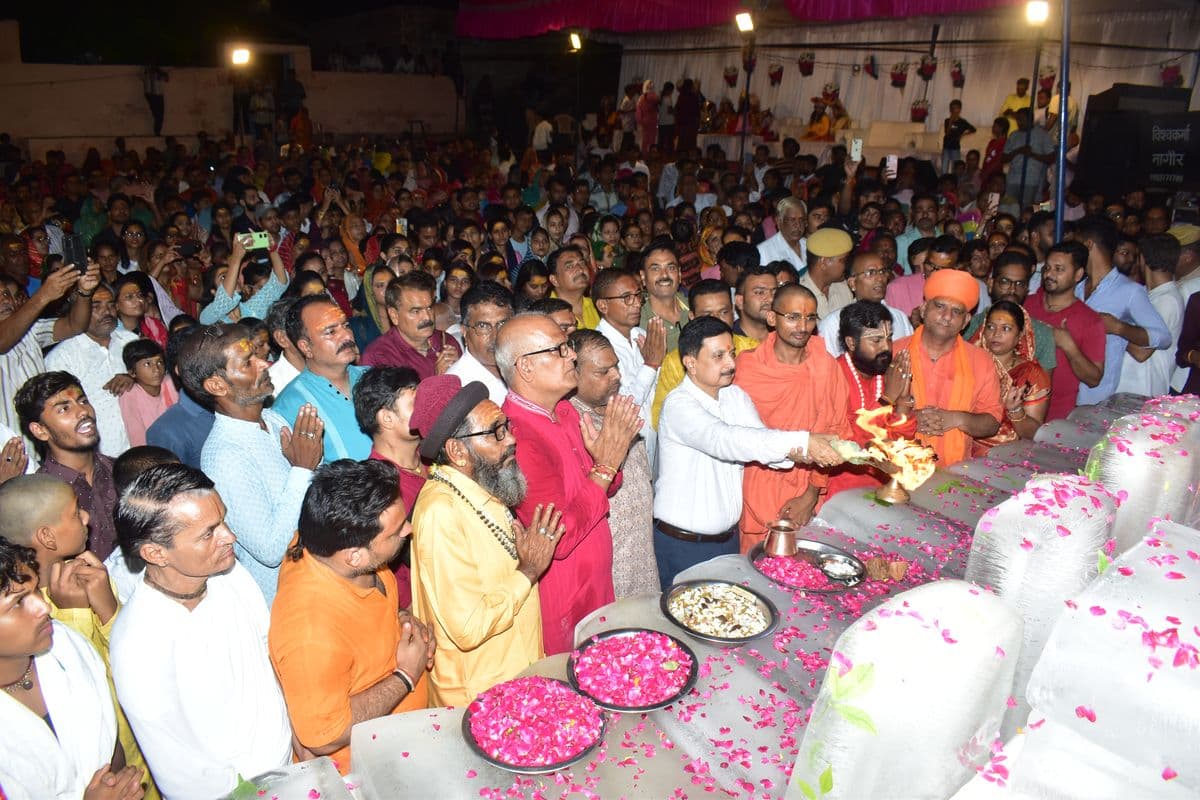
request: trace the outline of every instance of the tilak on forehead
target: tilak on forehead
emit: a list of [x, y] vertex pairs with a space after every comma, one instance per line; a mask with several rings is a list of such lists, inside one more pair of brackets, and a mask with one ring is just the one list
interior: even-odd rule
[[880, 326], [872, 327], [863, 327], [860, 338], [864, 338], [877, 336], [890, 337], [892, 334], [892, 323], [889, 321], [884, 321]]
[[328, 307], [326, 311], [322, 313], [318, 320], [318, 327], [322, 329], [329, 326], [338, 325], [345, 319], [345, 315], [339, 307], [334, 304]]

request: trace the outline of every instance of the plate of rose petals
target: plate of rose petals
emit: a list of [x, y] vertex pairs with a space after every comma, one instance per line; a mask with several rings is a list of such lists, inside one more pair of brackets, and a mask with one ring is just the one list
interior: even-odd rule
[[603, 709], [623, 713], [639, 713], [663, 708], [677, 701], [691, 690], [697, 680], [698, 662], [690, 648], [674, 636], [656, 631], [638, 628], [620, 628], [596, 634], [571, 653], [567, 666], [567, 677], [570, 685], [589, 697]]
[[588, 757], [602, 742], [606, 727], [605, 715], [592, 700], [578, 693], [564, 681], [536, 676], [515, 679], [499, 684], [478, 695], [467, 707], [462, 724], [463, 735], [469, 747], [487, 762], [506, 771], [523, 774], [545, 774], [566, 768]]
[[787, 588], [815, 592], [838, 592], [858, 585], [866, 576], [865, 566], [860, 560], [851, 554], [834, 546], [810, 540], [797, 539], [797, 553], [793, 556], [773, 556], [766, 553], [762, 543], [756, 544], [746, 556], [755, 569], [776, 583]]

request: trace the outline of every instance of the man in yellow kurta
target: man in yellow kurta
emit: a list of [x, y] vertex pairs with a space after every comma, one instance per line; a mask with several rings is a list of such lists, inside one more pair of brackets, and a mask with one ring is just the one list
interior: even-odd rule
[[489, 687], [513, 678], [543, 656], [541, 608], [536, 583], [549, 565], [563, 528], [553, 506], [537, 509], [527, 529], [508, 510], [525, 499], [525, 480], [516, 461], [516, 444], [501, 408], [488, 399], [486, 386], [476, 381], [463, 386], [457, 376], [441, 375], [426, 379], [418, 386], [410, 425], [422, 435], [421, 454], [435, 464], [413, 508], [412, 565], [413, 614], [431, 625], [438, 645], [431, 674], [431, 705], [464, 706]]
[[[706, 279], [694, 284], [689, 293], [688, 303], [692, 319], [704, 316], [710, 316], [721, 320], [732, 328], [734, 324], [733, 302], [727, 285], [717, 279]], [[652, 425], [657, 430], [660, 413], [667, 395], [682, 383], [685, 373], [677, 348], [668, 352], [660, 368], [654, 398], [652, 402]], [[758, 340], [735, 333], [733, 337], [735, 356], [758, 346]]]
[[104, 661], [116, 712], [118, 738], [125, 755], [126, 764], [142, 768], [145, 797], [157, 800], [159, 794], [127, 720], [116, 699], [109, 664], [109, 638], [119, 607], [115, 592], [103, 563], [86, 548], [88, 532], [88, 513], [80, 507], [74, 490], [59, 478], [40, 473], [16, 477], [0, 486], [0, 538], [34, 550], [38, 560], [38, 586], [51, 611], [51, 617], [74, 630], [91, 643]]

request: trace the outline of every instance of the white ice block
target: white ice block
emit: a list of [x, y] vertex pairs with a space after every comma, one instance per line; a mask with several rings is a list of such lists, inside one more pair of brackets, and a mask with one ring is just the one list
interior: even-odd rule
[[[1157, 523], [1144, 540], [1112, 563], [1086, 590], [1071, 601], [1054, 628], [1031, 677], [1027, 690], [1031, 721], [1043, 717], [1095, 745], [1098, 752], [1117, 754], [1137, 772], [1136, 782], [1188, 787], [1194, 798], [1200, 794], [1200, 532], [1171, 523]], [[1046, 771], [1060, 768], [1053, 758], [1042, 762]], [[1080, 769], [1101, 770], [1101, 764], [1084, 764]], [[1053, 786], [1053, 775], [1038, 779]]]
[[1020, 616], [995, 595], [962, 581], [946, 580], [924, 585], [896, 596], [864, 615], [840, 636], [802, 741], [787, 795], [790, 800], [821, 797], [825, 800], [860, 800], [867, 798], [944, 799], [974, 776], [976, 765], [987, 760], [1006, 706], [1021, 639]]
[[1077, 594], [1098, 575], [1098, 559], [1109, 537], [1115, 510], [1114, 499], [1103, 486], [1080, 476], [1052, 475], [1033, 477], [1024, 489], [1008, 500], [989, 510], [977, 525], [965, 576], [968, 581], [993, 590], [1024, 619], [1024, 638], [1017, 664], [1013, 690], [1014, 704], [1007, 711], [1002, 732], [1006, 740], [1024, 723], [1029, 712], [1024, 690], [1053, 625], [1064, 609], [1064, 602]]

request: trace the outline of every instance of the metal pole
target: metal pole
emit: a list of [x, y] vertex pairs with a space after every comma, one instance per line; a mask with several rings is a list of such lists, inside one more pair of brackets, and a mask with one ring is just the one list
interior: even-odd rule
[[749, 108], [750, 84], [753, 67], [752, 62], [754, 58], [755, 40], [752, 34], [748, 40], [747, 49], [744, 53], [743, 61], [746, 68], [746, 77], [743, 116], [739, 150], [738, 169], [739, 181], [744, 165], [744, 159], [749, 123]]
[[1060, 82], [1059, 125], [1057, 150], [1055, 206], [1055, 242], [1061, 241], [1063, 237], [1063, 228], [1065, 208], [1066, 176], [1066, 156], [1068, 140], [1069, 114], [1069, 96], [1070, 92], [1069, 75], [1071, 0], [1061, 0], [1062, 18], [1061, 44], [1059, 78]]
[[[1030, 127], [1026, 132], [1025, 141], [1026, 148], [1030, 145], [1031, 140], [1038, 82], [1038, 74], [1040, 67], [1041, 43], [1041, 32], [1039, 28], [1036, 38], [1036, 46], [1034, 66], [1030, 86], [1030, 101], [1029, 105]], [[1026, 178], [1028, 162], [1031, 156], [1025, 154], [1022, 161], [1022, 168], [1020, 177], [1019, 192], [1017, 199], [1020, 213], [1024, 213], [1024, 193], [1026, 186]]]

